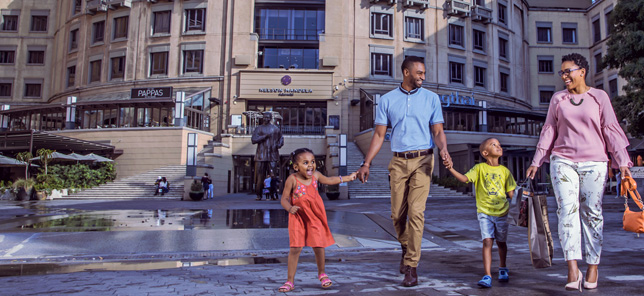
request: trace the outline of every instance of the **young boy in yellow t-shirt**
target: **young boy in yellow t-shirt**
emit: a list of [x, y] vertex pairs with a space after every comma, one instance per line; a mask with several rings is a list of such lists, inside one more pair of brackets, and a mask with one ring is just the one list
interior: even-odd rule
[[479, 286], [487, 288], [491, 287], [491, 267], [493, 242], [496, 238], [500, 262], [498, 281], [503, 282], [509, 281], [509, 271], [506, 266], [507, 246], [506, 241], [508, 228], [507, 217], [509, 206], [507, 198], [511, 198], [517, 185], [510, 171], [504, 166], [499, 164], [499, 159], [504, 153], [498, 140], [494, 138], [488, 138], [480, 144], [479, 151], [487, 162], [477, 164], [464, 175], [459, 173], [452, 167], [446, 167], [458, 180], [465, 183], [474, 182], [476, 191], [476, 198], [477, 212], [483, 243], [483, 259], [485, 275], [478, 283]]

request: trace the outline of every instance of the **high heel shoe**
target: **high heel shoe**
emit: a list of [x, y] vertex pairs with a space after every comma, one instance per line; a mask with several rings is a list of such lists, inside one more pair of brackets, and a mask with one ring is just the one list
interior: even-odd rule
[[582, 285], [583, 275], [581, 271], [579, 269], [578, 271], [578, 276], [576, 281], [570, 282], [565, 285], [565, 289], [568, 290], [579, 290], [581, 293], [582, 291]]
[[597, 278], [595, 282], [593, 283], [589, 282], [585, 280], [584, 279], [583, 287], [586, 289], [596, 289], [598, 284], [598, 271], [597, 273]]

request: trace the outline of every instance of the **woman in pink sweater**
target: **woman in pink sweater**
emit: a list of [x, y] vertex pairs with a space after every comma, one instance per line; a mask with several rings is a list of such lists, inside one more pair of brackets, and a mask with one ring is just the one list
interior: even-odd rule
[[527, 172], [527, 176], [532, 179], [543, 162], [549, 161], [551, 178], [558, 207], [558, 232], [565, 259], [568, 264], [568, 284], [564, 287], [569, 290], [582, 290], [583, 275], [577, 266], [577, 260], [582, 260], [581, 243], [582, 228], [585, 241], [585, 253], [588, 266], [583, 287], [587, 289], [597, 288], [598, 270], [603, 239], [602, 199], [606, 181], [608, 156], [606, 150], [612, 155], [613, 164], [618, 166], [622, 177], [631, 175], [629, 168], [633, 166], [626, 149], [629, 143], [617, 120], [608, 95], [602, 90], [586, 86], [585, 77], [589, 68], [587, 60], [581, 54], [573, 53], [563, 57], [559, 73], [567, 89], [555, 93], [551, 99], [547, 115], [532, 163]]

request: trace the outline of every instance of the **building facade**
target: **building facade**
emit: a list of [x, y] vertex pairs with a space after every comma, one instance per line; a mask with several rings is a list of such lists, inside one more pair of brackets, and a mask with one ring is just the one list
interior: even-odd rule
[[[521, 180], [531, 160], [551, 95], [565, 87], [556, 73], [563, 55], [577, 51], [588, 58], [591, 66], [588, 84], [605, 90], [612, 96], [619, 94], [624, 83], [614, 70], [601, 69], [598, 63], [605, 51], [611, 28], [609, 17], [616, 0], [593, 1], [460, 0], [237, 0], [62, 0], [58, 1], [0, 0], [2, 10], [0, 66], [0, 99], [6, 131], [43, 130], [87, 140], [109, 142], [122, 152], [117, 159], [120, 177], [136, 174], [166, 164], [188, 164], [188, 175], [209, 172], [213, 177], [217, 194], [252, 191], [255, 146], [249, 140], [261, 112], [270, 111], [285, 137], [279, 175], [286, 177], [289, 153], [302, 145], [314, 150], [321, 170], [332, 176], [345, 167], [344, 140], [356, 142], [364, 152], [369, 144], [375, 108], [381, 95], [397, 87], [402, 79], [401, 62], [408, 55], [423, 58], [427, 71], [423, 87], [440, 94], [449, 148], [457, 169], [463, 171], [479, 161], [478, 144], [487, 137], [497, 137], [506, 149], [502, 162]], [[435, 174], [447, 174], [441, 168]], [[390, 154], [386, 146], [381, 153]]]

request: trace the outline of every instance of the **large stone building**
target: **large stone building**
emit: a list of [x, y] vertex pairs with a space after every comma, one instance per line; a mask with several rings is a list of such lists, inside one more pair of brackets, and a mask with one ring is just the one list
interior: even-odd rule
[[[187, 164], [187, 175], [212, 173], [217, 194], [252, 190], [254, 146], [249, 140], [259, 112], [272, 110], [285, 138], [279, 175], [286, 175], [289, 153], [302, 145], [314, 150], [322, 170], [331, 176], [345, 167], [345, 138], [364, 151], [368, 147], [376, 104], [381, 96], [398, 85], [402, 78], [400, 64], [407, 55], [423, 57], [427, 70], [424, 87], [441, 95], [449, 150], [461, 172], [479, 160], [478, 145], [485, 137], [496, 136], [505, 147], [504, 163], [521, 180], [533, 154], [551, 94], [564, 87], [557, 73], [562, 55], [577, 51], [588, 58], [591, 66], [589, 84], [606, 90], [612, 97], [619, 94], [624, 83], [615, 70], [600, 69], [598, 65], [610, 34], [609, 15], [617, 0], [534, 1], [522, 0], [254, 0], [0, 0], [2, 11], [0, 58], [0, 101], [3, 105], [4, 128], [11, 132], [36, 130], [114, 146], [119, 176], [131, 176], [165, 165]], [[385, 146], [381, 154], [391, 154]], [[434, 174], [446, 174], [440, 168]]]

